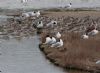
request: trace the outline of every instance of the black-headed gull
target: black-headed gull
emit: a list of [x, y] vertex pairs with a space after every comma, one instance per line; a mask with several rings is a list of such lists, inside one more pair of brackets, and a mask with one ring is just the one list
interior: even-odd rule
[[72, 3], [70, 3], [66, 6], [64, 7], [66, 8], [71, 8], [72, 7]]
[[61, 39], [57, 39], [59, 40], [55, 43], [50, 46], [52, 47], [62, 47], [63, 45], [63, 40]]
[[53, 29], [54, 25], [57, 25], [57, 21], [52, 20], [52, 21], [45, 25], [48, 27], [52, 27]]
[[57, 43], [56, 42], [56, 38], [55, 37], [51, 37], [51, 44]]
[[43, 28], [43, 22], [41, 21], [39, 21], [37, 25], [37, 28]]
[[46, 44], [50, 45], [52, 40], [48, 34], [46, 37], [46, 39], [45, 43], [42, 44]]

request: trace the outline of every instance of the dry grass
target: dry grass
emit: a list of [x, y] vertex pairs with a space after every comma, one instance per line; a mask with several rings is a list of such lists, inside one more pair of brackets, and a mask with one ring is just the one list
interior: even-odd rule
[[[100, 60], [100, 34], [97, 35], [89, 38], [90, 39], [85, 40], [81, 39], [80, 34], [78, 33], [69, 33], [67, 32], [62, 34], [62, 38], [64, 42], [64, 46], [60, 48], [50, 48], [52, 47], [45, 45], [40, 46], [45, 49], [43, 49], [43, 50], [46, 55], [46, 57], [50, 59], [51, 61], [57, 65], [59, 65], [61, 67], [66, 68], [70, 68], [86, 71], [95, 71], [100, 72], [100, 65], [96, 65], [95, 62], [98, 60]], [[44, 39], [46, 32], [42, 34], [42, 42], [44, 42]], [[75, 73], [79, 73], [81, 72], [77, 72]]]
[[91, 73], [89, 72], [79, 71], [73, 70], [67, 71], [70, 73]]
[[[46, 56], [47, 60], [48, 59], [56, 65], [62, 67], [71, 73], [89, 73], [93, 72], [98, 73], [96, 72], [100, 73], [100, 64], [98, 65], [97, 65], [94, 63], [98, 60], [100, 60], [100, 32], [98, 35], [90, 37], [89, 39], [85, 40], [81, 39], [81, 35], [80, 33], [70, 32], [69, 30], [65, 29], [64, 30], [66, 31], [61, 31], [59, 30], [61, 26], [62, 27], [65, 27], [63, 26], [57, 25], [59, 26], [57, 30], [58, 30], [61, 32], [63, 32], [61, 38], [62, 38], [64, 42], [64, 46], [60, 48], [51, 48], [50, 46], [46, 45], [41, 45], [40, 47], [42, 51], [43, 51]], [[82, 18], [82, 20], [86, 19], [87, 21], [87, 19], [83, 17], [88, 16], [90, 16], [95, 20], [100, 17], [100, 12], [98, 11], [83, 11], [85, 12], [81, 11], [74, 12], [70, 11], [72, 12], [68, 11], [70, 12], [45, 12], [47, 13], [43, 16], [46, 16], [51, 17], [56, 19], [59, 18], [63, 18], [63, 16], [68, 17], [66, 16], [76, 17], [80, 19]], [[41, 41], [44, 42], [45, 42], [46, 33], [47, 34], [52, 35], [51, 33], [55, 32], [55, 31], [48, 29], [43, 29], [43, 33], [39, 36], [41, 36]], [[81, 23], [81, 22], [78, 22], [80, 23], [72, 24], [70, 25], [74, 25], [75, 29], [76, 28], [78, 27], [76, 25]], [[66, 25], [66, 23], [68, 20], [67, 18], [64, 23], [62, 20], [63, 25]], [[87, 25], [89, 25], [83, 22], [82, 23], [82, 24], [84, 24], [85, 25], [81, 25], [79, 27]], [[98, 30], [99, 28], [100, 22], [98, 22]], [[69, 28], [68, 26], [65, 28]], [[80, 31], [79, 29], [78, 31]], [[84, 31], [83, 29], [82, 31]]]
[[88, 16], [95, 17], [100, 17], [100, 11], [80, 11], [76, 12], [72, 11], [66, 12], [54, 12], [56, 11], [51, 12], [48, 11], [43, 13], [46, 13], [45, 16], [48, 16], [56, 18], [58, 17], [65, 16], [80, 17]]

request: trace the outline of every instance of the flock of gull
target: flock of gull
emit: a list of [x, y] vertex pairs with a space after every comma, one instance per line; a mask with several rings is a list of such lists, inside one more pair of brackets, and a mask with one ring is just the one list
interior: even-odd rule
[[[61, 34], [62, 32], [58, 30], [62, 29], [63, 30], [67, 30], [63, 28], [67, 28], [69, 26], [66, 26], [66, 25], [61, 28], [59, 25], [59, 21], [64, 19], [64, 17], [59, 20], [51, 19], [53, 18], [49, 19], [48, 17], [42, 17], [41, 13], [39, 12], [41, 11], [33, 11], [29, 12], [25, 12], [21, 13], [22, 14], [18, 17], [15, 17], [13, 21], [14, 22], [9, 23], [12, 25], [10, 25], [12, 30], [11, 31], [16, 29], [18, 27], [17, 31], [19, 32], [19, 29], [22, 34], [22, 31], [26, 32], [24, 31], [26, 30], [27, 32], [26, 28], [27, 30], [28, 28], [30, 33], [30, 29], [34, 29], [30, 27], [33, 27], [38, 30], [39, 29], [47, 29], [52, 28], [54, 29], [59, 28], [57, 29], [58, 31], [56, 31], [55, 36], [47, 35], [46, 40], [44, 44], [50, 44], [52, 48], [53, 47], [56, 47], [54, 46], [59, 47], [63, 46], [63, 40], [61, 38]], [[96, 23], [97, 22], [92, 20], [92, 22], [90, 26], [86, 27], [83, 28], [84, 32], [81, 37], [81, 38], [85, 39], [89, 39], [89, 37], [93, 36], [99, 33], [99, 31], [97, 29], [98, 24]], [[23, 23], [23, 21], [28, 20], [26, 19], [30, 19], [31, 17], [32, 21], [33, 22], [26, 24], [25, 22]], [[67, 20], [65, 21], [64, 21], [64, 23], [68, 23], [66, 21], [67, 21], [70, 19], [71, 20], [74, 18], [67, 17], [70, 18], [68, 19], [65, 18]], [[13, 23], [15, 23], [15, 22], [19, 24], [22, 24], [20, 26], [18, 25]], [[21, 26], [23, 24], [25, 24], [28, 26], [23, 27], [25, 26]], [[46, 24], [45, 21], [46, 21], [49, 20]], [[52, 31], [55, 32], [55, 30]], [[36, 24], [35, 22], [36, 19]], [[61, 23], [60, 25], [62, 26]], [[52, 29], [49, 30], [51, 31]], [[6, 28], [8, 28], [7, 26]], [[22, 30], [23, 28], [24, 30]], [[5, 26], [4, 27], [5, 29]], [[13, 27], [15, 28], [12, 28]], [[15, 32], [16, 34], [16, 31]]]
[[[61, 34], [62, 33], [58, 32], [55, 34], [55, 38], [54, 36], [47, 35], [46, 38], [46, 42], [43, 44], [48, 44], [52, 46], [50, 47], [59, 47], [63, 46], [63, 40], [61, 38]], [[84, 29], [84, 32], [82, 36], [81, 35], [82, 39], [89, 39], [90, 36], [94, 36], [100, 32], [97, 30], [97, 24], [98, 23], [94, 22], [87, 28], [84, 27], [85, 31]], [[53, 25], [55, 24], [50, 24]], [[43, 24], [42, 23], [42, 25], [43, 25]]]
[[[47, 34], [45, 39], [45, 43], [42, 44], [45, 44], [50, 45], [52, 47], [62, 47], [64, 43], [62, 39], [61, 40], [61, 36], [62, 36], [60, 32], [57, 31], [54, 36]], [[84, 32], [81, 36], [82, 39], [89, 39], [89, 37], [94, 36], [100, 32], [97, 30], [97, 25], [99, 25], [95, 22], [97, 21], [92, 21], [91, 25], [87, 27], [84, 27]], [[45, 25], [44, 25], [42, 20], [41, 20], [36, 23], [32, 23], [32, 26], [37, 29], [41, 29], [45, 27], [48, 28], [53, 28], [57, 27], [58, 23], [56, 20], [52, 20], [50, 21]], [[30, 17], [35, 17], [34, 16], [38, 18], [40, 15], [40, 11], [34, 12], [36, 11], [31, 11], [33, 12], [28, 12], [22, 13], [21, 18], [21, 20], [23, 20]], [[66, 8], [71, 8], [72, 7], [72, 3], [70, 3], [66, 6], [64, 7]], [[26, 3], [29, 1], [27, 0], [21, 0], [22, 3]], [[96, 64], [100, 63], [100, 61], [99, 59], [96, 63]], [[18, 22], [20, 23], [21, 22], [19, 18]], [[36, 18], [32, 18], [34, 19]]]
[[[52, 36], [48, 35], [47, 34], [45, 43], [42, 44], [45, 44], [51, 45], [51, 47], [59, 47], [63, 46], [63, 39], [62, 41], [60, 32], [58, 32], [54, 35], [56, 36]], [[56, 38], [55, 39], [55, 37], [56, 37]]]
[[[59, 27], [59, 20], [50, 19], [46, 24], [45, 21], [48, 20], [48, 17], [45, 17], [45, 18], [41, 17], [41, 14], [40, 11], [23, 12], [23, 13], [21, 13], [21, 15], [18, 18], [16, 17], [14, 18], [14, 20], [12, 21], [17, 22], [18, 24], [22, 24], [24, 20], [27, 20], [28, 19], [31, 18], [32, 20], [36, 20], [37, 23], [35, 23], [35, 21], [32, 21], [32, 26], [36, 29], [38, 30], [38, 29], [45, 29], [46, 28], [46, 29], [52, 28], [54, 29], [56, 28]], [[61, 39], [62, 33], [61, 31], [59, 31], [60, 30], [60, 28], [63, 30], [64, 28], [62, 28], [60, 27], [60, 28], [58, 28], [58, 31], [55, 33], [55, 35], [50, 35], [50, 34], [48, 34], [46, 35], [45, 42], [41, 44], [46, 44], [46, 45], [50, 45], [50, 47], [62, 47], [64, 43], [64, 41]], [[96, 23], [96, 21], [92, 21], [91, 25], [87, 27], [84, 27], [84, 33], [81, 36], [82, 39], [89, 39], [89, 37], [94, 36], [100, 32], [97, 29], [98, 24]], [[13, 30], [15, 30], [17, 26], [19, 26], [18, 28], [18, 30], [20, 30], [19, 28], [20, 28], [21, 25], [20, 26], [15, 24], [15, 25], [13, 24], [11, 25], [11, 27], [13, 26], [13, 27], [16, 27], [13, 29], [11, 28]], [[30, 26], [24, 27], [23, 25], [20, 32], [22, 32], [22, 29], [26, 28], [25, 29], [28, 29], [28, 27], [32, 27], [29, 25]], [[70, 3], [67, 6], [65, 6], [65, 9], [67, 7], [67, 8], [72, 6], [72, 3]], [[22, 3], [26, 3], [28, 0], [22, 0]], [[96, 64], [100, 63], [100, 61], [97, 61]], [[65, 21], [65, 24], [68, 19], [67, 19], [65, 17], [66, 21]], [[73, 21], [72, 23], [74, 22], [74, 18], [71, 19]], [[62, 18], [60, 20], [64, 20], [64, 18]], [[66, 25], [64, 27], [67, 28], [68, 25], [67, 26]], [[42, 19], [38, 20], [37, 19], [42, 18]], [[0, 32], [0, 34], [3, 34]], [[70, 17], [68, 17], [69, 19]], [[31, 23], [29, 23], [30, 25]], [[69, 22], [68, 24], [70, 24]], [[4, 27], [5, 29], [6, 27]], [[31, 29], [29, 28], [29, 30]], [[44, 20], [41, 20], [44, 19]], [[53, 31], [56, 32], [53, 30]], [[24, 31], [26, 31], [24, 30]], [[78, 21], [78, 20], [77, 20]], [[81, 20], [80, 20], [81, 21]], [[12, 22], [11, 22], [12, 23]], [[45, 23], [45, 24], [44, 23]], [[62, 26], [62, 25], [61, 25]], [[32, 28], [33, 29], [33, 28]], [[51, 30], [50, 30], [51, 31]]]

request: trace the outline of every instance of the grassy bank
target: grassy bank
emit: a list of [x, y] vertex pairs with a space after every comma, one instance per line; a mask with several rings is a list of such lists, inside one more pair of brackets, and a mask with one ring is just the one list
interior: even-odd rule
[[[44, 45], [40, 45], [41, 52], [42, 50], [46, 56], [46, 58], [50, 60], [50, 61], [56, 65], [68, 70], [74, 70], [84, 72], [90, 72], [88, 73], [94, 72], [99, 73], [100, 71], [100, 65], [96, 65], [96, 61], [100, 59], [100, 48], [99, 50], [100, 44], [99, 45], [100, 41], [100, 34], [98, 34], [98, 35], [87, 40], [85, 40], [81, 39], [79, 34], [77, 33], [78, 34], [74, 33], [64, 33], [62, 37], [62, 38], [64, 41], [64, 46], [60, 48], [51, 48], [50, 46]], [[68, 35], [65, 35], [66, 34]]]
[[[51, 12], [47, 11], [47, 13], [43, 16], [49, 17], [47, 18], [52, 18], [53, 20], [53, 18], [58, 21], [58, 25], [57, 29], [56, 27], [53, 29], [45, 29], [44, 30], [41, 35], [41, 42], [45, 42], [45, 37], [47, 34], [55, 36], [53, 34], [55, 31], [54, 29], [56, 29], [56, 32], [57, 31], [61, 32], [62, 36], [63, 37], [61, 37], [64, 42], [64, 46], [59, 48], [51, 48], [50, 46], [41, 44], [40, 46], [39, 44], [40, 49], [45, 55], [47, 59], [48, 59], [57, 66], [61, 67], [68, 71], [69, 71], [69, 73], [99, 73], [100, 71], [100, 64], [98, 64], [97, 66], [96, 61], [100, 59], [100, 48], [99, 50], [100, 44], [100, 33], [95, 36], [88, 37], [90, 38], [86, 40], [83, 40], [81, 37], [83, 31], [84, 33], [84, 29], [80, 28], [83, 27], [87, 27], [91, 24], [92, 20], [91, 22], [92, 19], [96, 21], [98, 23], [98, 27], [97, 27], [99, 31], [100, 26], [99, 21], [100, 16], [99, 11], [77, 11], [79, 12], [75, 11], [63, 12], [58, 11], [58, 12], [53, 11]], [[79, 30], [80, 29], [82, 30]]]

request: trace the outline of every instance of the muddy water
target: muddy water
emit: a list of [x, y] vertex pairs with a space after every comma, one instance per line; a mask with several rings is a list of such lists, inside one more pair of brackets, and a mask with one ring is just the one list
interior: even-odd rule
[[72, 4], [73, 9], [75, 7], [100, 7], [100, 0], [28, 0], [27, 4], [23, 4], [22, 5], [21, 0], [0, 0], [0, 7], [3, 8], [44, 8], [53, 7], [57, 7], [62, 6], [62, 7], [67, 5], [67, 4], [71, 2], [73, 5]]
[[60, 69], [57, 67], [56, 67], [47, 60], [41, 52], [38, 47], [39, 41], [39, 37], [37, 36], [33, 36], [35, 37], [27, 38], [23, 38], [23, 39], [18, 41], [18, 40], [15, 39], [5, 40], [0, 39], [0, 69], [2, 72], [0, 73], [64, 73], [62, 69]]

